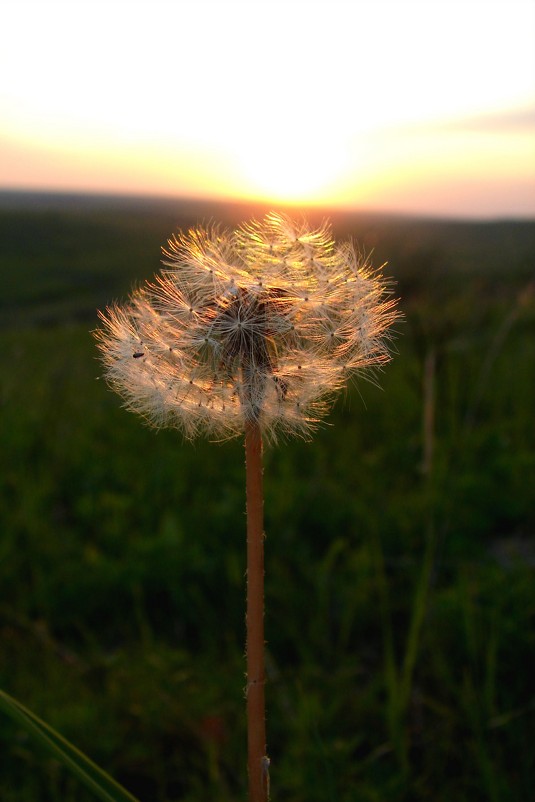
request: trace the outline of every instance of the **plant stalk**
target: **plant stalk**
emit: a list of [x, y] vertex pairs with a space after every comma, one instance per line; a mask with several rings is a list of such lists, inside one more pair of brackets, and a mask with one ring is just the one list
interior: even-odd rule
[[247, 607], [246, 611], [247, 709], [249, 802], [266, 802], [269, 798], [269, 760], [266, 755], [265, 698], [264, 639], [264, 553], [262, 440], [259, 426], [256, 421], [247, 421], [245, 428], [247, 527]]

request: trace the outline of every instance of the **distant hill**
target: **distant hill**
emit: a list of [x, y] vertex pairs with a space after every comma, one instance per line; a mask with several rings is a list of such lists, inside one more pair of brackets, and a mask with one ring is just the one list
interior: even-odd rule
[[[160, 268], [160, 248], [174, 232], [214, 220], [230, 226], [270, 211], [268, 205], [178, 198], [0, 191], [0, 278], [3, 290], [0, 306], [0, 329], [14, 324], [57, 323], [69, 320], [94, 319], [96, 309], [115, 297], [121, 297], [135, 282], [149, 277]], [[304, 214], [312, 225], [330, 217], [336, 239], [351, 239], [377, 265], [388, 263], [387, 273], [397, 281], [400, 293], [406, 297], [422, 292], [442, 303], [446, 293], [457, 297], [466, 296], [467, 285], [481, 277], [492, 293], [499, 293], [506, 283], [510, 292], [525, 285], [535, 277], [535, 220], [472, 221], [431, 219], [357, 211], [286, 208], [294, 218]]]

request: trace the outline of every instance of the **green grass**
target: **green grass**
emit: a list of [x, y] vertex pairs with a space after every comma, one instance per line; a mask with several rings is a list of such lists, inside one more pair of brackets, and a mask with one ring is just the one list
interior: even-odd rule
[[[535, 429], [535, 302], [530, 290], [535, 243], [534, 223], [461, 224], [348, 216], [334, 220], [340, 237], [353, 233], [379, 262], [388, 257], [405, 313], [395, 359], [380, 378], [381, 389], [363, 381], [344, 396], [312, 443], [291, 442], [266, 450], [266, 625], [269, 677], [267, 696], [273, 798], [294, 802], [424, 802], [528, 802], [535, 781], [530, 730], [535, 705], [531, 667], [534, 644]], [[3, 359], [0, 524], [0, 686], [63, 734], [144, 802], [236, 802], [245, 798], [244, 629], [245, 534], [243, 448], [241, 442], [184, 444], [174, 432], [153, 432], [124, 410], [102, 381], [91, 331], [97, 324], [95, 311], [158, 269], [158, 249], [175, 227], [220, 215], [220, 209], [169, 205], [152, 207], [11, 208], [0, 211], [0, 351]], [[9, 802], [88, 802], [92, 797], [8, 719], [1, 718], [0, 798]], [[423, 435], [423, 365], [432, 348], [436, 356], [434, 432]], [[432, 471], [422, 474], [424, 437], [433, 437]], [[228, 208], [229, 220], [244, 210]]]

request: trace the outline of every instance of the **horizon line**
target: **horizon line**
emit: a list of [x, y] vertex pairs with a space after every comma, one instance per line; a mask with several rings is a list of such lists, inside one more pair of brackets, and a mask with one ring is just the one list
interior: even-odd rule
[[96, 203], [119, 203], [124, 204], [163, 203], [167, 204], [175, 202], [185, 204], [227, 206], [237, 207], [241, 206], [260, 207], [268, 210], [281, 209], [289, 213], [293, 211], [297, 213], [369, 216], [377, 217], [465, 223], [535, 222], [535, 214], [479, 214], [427, 213], [423, 211], [313, 203], [292, 203], [286, 202], [272, 203], [260, 198], [214, 197], [147, 192], [132, 192], [112, 190], [97, 190], [17, 187], [0, 186], [0, 207], [6, 208], [6, 202], [15, 197], [39, 200], [64, 200], [72, 199]]

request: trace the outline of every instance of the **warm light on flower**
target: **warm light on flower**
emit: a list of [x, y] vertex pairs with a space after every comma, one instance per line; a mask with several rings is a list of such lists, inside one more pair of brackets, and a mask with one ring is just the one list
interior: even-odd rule
[[335, 244], [328, 224], [314, 230], [273, 213], [260, 222], [253, 221], [229, 232], [218, 227], [195, 229], [170, 239], [163, 260], [164, 269], [154, 280], [132, 294], [126, 306], [114, 306], [100, 316], [104, 326], [96, 332], [109, 384], [123, 396], [127, 406], [158, 427], [171, 426], [180, 429], [187, 438], [203, 433], [222, 439], [242, 433], [247, 422], [258, 423], [263, 434], [273, 439], [279, 434], [307, 436], [328, 409], [334, 395], [357, 371], [388, 362], [388, 330], [396, 317], [395, 302], [389, 298], [384, 281], [349, 243]]

